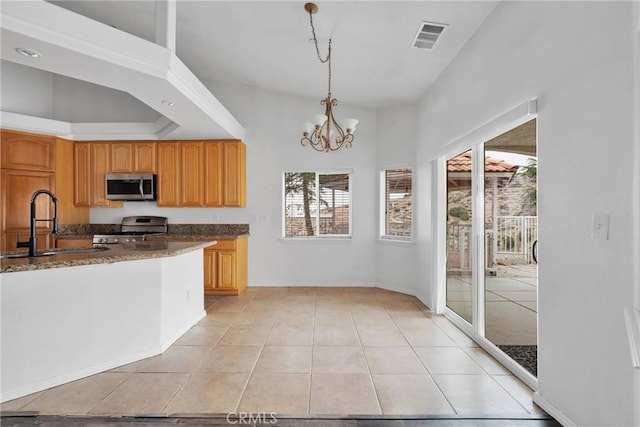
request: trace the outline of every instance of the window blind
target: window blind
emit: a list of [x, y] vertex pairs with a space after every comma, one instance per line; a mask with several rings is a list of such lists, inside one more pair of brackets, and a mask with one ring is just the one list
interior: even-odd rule
[[339, 173], [325, 174], [313, 172], [285, 172], [284, 177], [285, 199], [284, 214], [284, 237], [316, 236], [325, 235], [350, 235], [351, 231], [351, 210], [350, 173]]
[[385, 171], [385, 202], [384, 235], [386, 236], [410, 238], [412, 234], [412, 173], [411, 169], [390, 169]]

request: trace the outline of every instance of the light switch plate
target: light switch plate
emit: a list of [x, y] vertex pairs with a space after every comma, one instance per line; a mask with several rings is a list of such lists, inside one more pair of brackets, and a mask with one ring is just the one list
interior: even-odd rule
[[609, 236], [609, 214], [592, 214], [592, 221], [591, 238], [598, 240], [608, 240]]

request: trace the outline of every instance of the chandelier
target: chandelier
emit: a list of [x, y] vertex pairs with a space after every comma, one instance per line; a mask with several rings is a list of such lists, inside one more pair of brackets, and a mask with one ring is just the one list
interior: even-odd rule
[[313, 123], [305, 123], [305, 128], [303, 132], [303, 137], [300, 142], [304, 146], [309, 145], [318, 152], [326, 152], [337, 151], [343, 148], [350, 148], [354, 139], [353, 133], [358, 123], [357, 119], [345, 119], [341, 127], [333, 116], [333, 107], [337, 107], [337, 99], [332, 98], [331, 87], [332, 70], [331, 65], [332, 42], [329, 38], [327, 56], [323, 59], [320, 54], [312, 16], [318, 11], [318, 6], [313, 3], [306, 3], [304, 7], [309, 14], [311, 28], [317, 56], [321, 63], [328, 63], [328, 93], [326, 98], [321, 101], [321, 105], [325, 106], [325, 113], [313, 116]]

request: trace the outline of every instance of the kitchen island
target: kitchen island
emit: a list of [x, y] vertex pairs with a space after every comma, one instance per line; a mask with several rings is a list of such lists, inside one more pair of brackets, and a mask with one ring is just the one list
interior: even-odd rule
[[162, 353], [205, 315], [203, 289], [203, 248], [213, 245], [215, 241], [185, 242], [160, 241], [115, 245], [104, 251], [80, 253], [66, 253], [34, 258], [4, 259], [0, 261], [1, 333], [1, 362], [0, 403]]

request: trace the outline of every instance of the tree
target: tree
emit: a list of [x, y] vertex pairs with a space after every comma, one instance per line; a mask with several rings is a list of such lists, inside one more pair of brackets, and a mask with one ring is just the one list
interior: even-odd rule
[[525, 201], [530, 203], [533, 208], [535, 214], [537, 215], [537, 160], [533, 158], [529, 158], [526, 166], [522, 167], [522, 175], [529, 179], [530, 184], [526, 188], [523, 194], [523, 197]]
[[285, 173], [285, 192], [286, 196], [291, 196], [302, 193], [303, 197], [303, 205], [305, 224], [306, 234], [309, 236], [314, 236], [314, 230], [311, 218], [310, 206], [315, 200], [315, 193], [314, 189], [315, 183], [315, 173], [311, 172], [300, 172], [296, 173]]

